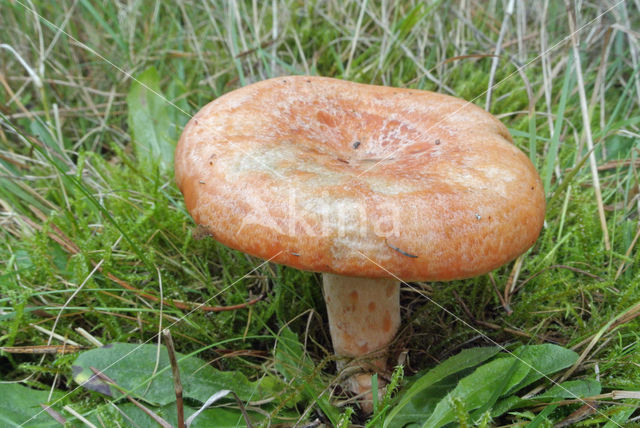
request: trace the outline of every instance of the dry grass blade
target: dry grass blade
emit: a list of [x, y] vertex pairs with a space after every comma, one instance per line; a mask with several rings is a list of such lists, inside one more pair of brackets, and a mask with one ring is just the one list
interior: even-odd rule
[[488, 87], [486, 93], [485, 110], [490, 111], [495, 76], [502, 49], [502, 44], [507, 28], [509, 19], [513, 13], [514, 7], [514, 0], [509, 0], [507, 7], [506, 7], [500, 31], [496, 44], [492, 61], [489, 77]]
[[66, 426], [65, 425], [67, 421], [66, 420], [61, 414], [50, 407], [44, 404], [41, 404], [41, 406], [45, 412], [51, 416], [54, 420], [64, 426]]
[[565, 0], [571, 36], [576, 72], [578, 83], [577, 87], [580, 100], [580, 106], [583, 123], [583, 130], [588, 149], [591, 153], [589, 156], [589, 161], [593, 182], [601, 228], [603, 235], [605, 250], [610, 251], [611, 249], [610, 240], [606, 220], [600, 182], [595, 154], [593, 150], [594, 146], [591, 129], [590, 116], [588, 111], [586, 94], [579, 49], [578, 44], [575, 21], [576, 17], [576, 11], [571, 5], [568, 0]]
[[640, 302], [607, 322], [597, 333], [574, 346], [573, 349], [577, 349], [586, 343], [588, 344], [577, 360], [562, 376], [558, 382], [562, 382], [566, 380], [580, 367], [591, 351], [602, 337], [607, 333], [619, 326], [629, 322], [640, 315]]
[[31, 326], [37, 330], [48, 335], [49, 335], [50, 339], [54, 338], [64, 343], [64, 344], [73, 346], [78, 348], [82, 348], [82, 345], [59, 334], [58, 334], [53, 331], [32, 323]]
[[98, 428], [97, 426], [92, 423], [79, 413], [68, 405], [64, 405], [63, 409], [72, 415], [87, 426], [87, 427], [92, 428]]
[[92, 344], [97, 347], [102, 347], [103, 345], [104, 344], [88, 332], [83, 328], [82, 327], [78, 327], [74, 329], [76, 330], [75, 331], [86, 339]]
[[525, 255], [523, 254], [518, 257], [515, 262], [504, 289], [504, 296], [501, 300], [504, 307], [510, 307], [511, 299], [515, 289], [515, 284], [517, 283]]

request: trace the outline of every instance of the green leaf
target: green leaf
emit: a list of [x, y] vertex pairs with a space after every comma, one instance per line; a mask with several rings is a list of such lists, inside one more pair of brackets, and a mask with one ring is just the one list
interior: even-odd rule
[[456, 409], [454, 405], [454, 400], [463, 403], [466, 412], [480, 408], [482, 409], [473, 416], [478, 417], [495, 403], [499, 397], [528, 385], [543, 377], [567, 367], [574, 363], [579, 356], [573, 351], [551, 344], [542, 345], [522, 346], [514, 351], [512, 356], [496, 359], [478, 368], [470, 375], [462, 379], [451, 393], [439, 402], [434, 411], [423, 426], [427, 427], [439, 427], [455, 420]]
[[[45, 404], [49, 402], [49, 391], [43, 391], [32, 389], [16, 383], [0, 383], [0, 418], [0, 426], [5, 427], [14, 427], [25, 426], [30, 428], [61, 427], [58, 423], [42, 410], [41, 404]], [[58, 399], [62, 394], [56, 391], [52, 397], [52, 401]]]
[[538, 380], [544, 376], [546, 376], [571, 366], [578, 360], [579, 356], [576, 352], [553, 344], [543, 344], [539, 345], [522, 346], [514, 351], [514, 355], [525, 361], [530, 365], [531, 369], [526, 377], [517, 387], [518, 390]]
[[466, 412], [475, 409], [492, 399], [495, 389], [506, 390], [505, 386], [512, 383], [511, 378], [523, 378], [527, 371], [515, 370], [516, 374], [512, 375], [514, 366], [519, 364], [518, 360], [512, 357], [499, 358], [481, 366], [470, 375], [462, 379], [450, 393], [440, 401], [431, 415], [422, 426], [437, 428], [455, 420], [456, 411], [455, 402], [462, 403]]
[[[154, 405], [165, 405], [175, 401], [175, 395], [171, 369], [166, 348], [161, 346], [158, 365], [155, 373], [157, 349], [156, 345], [140, 345], [121, 343], [116, 343], [82, 353], [73, 364], [73, 380], [88, 389], [113, 397], [119, 397], [123, 394], [115, 388], [106, 384], [94, 375], [89, 367], [94, 367], [115, 381], [117, 385], [129, 392], [134, 396]], [[236, 393], [242, 401], [258, 400], [271, 395], [273, 384], [272, 379], [267, 377], [262, 382], [251, 382], [240, 372], [225, 372], [216, 370], [207, 363], [197, 358], [177, 353], [177, 357], [184, 397], [203, 402], [216, 392], [223, 389], [229, 389]]]
[[[454, 356], [449, 358], [422, 376], [412, 384], [402, 396], [397, 404], [389, 414], [384, 423], [384, 428], [389, 427], [394, 419], [401, 414], [414, 413], [411, 409], [415, 407], [409, 404], [413, 401], [421, 401], [425, 399], [431, 391], [427, 390], [447, 377], [478, 365], [496, 355], [499, 351], [499, 347], [481, 347], [477, 348], [466, 349]], [[423, 420], [428, 415], [424, 413], [418, 413], [415, 420]]]
[[331, 421], [334, 426], [338, 425], [341, 416], [338, 410], [329, 402], [328, 395], [328, 391], [320, 376], [320, 370], [316, 368], [313, 362], [305, 352], [304, 347], [299, 341], [297, 335], [286, 326], [280, 333], [277, 343], [275, 354], [275, 366], [277, 371], [293, 386], [301, 391], [306, 399], [317, 402], [320, 408]]
[[[202, 412], [193, 422], [189, 428], [209, 427], [224, 428], [236, 428], [246, 426], [245, 422], [240, 410], [224, 408], [209, 408]], [[139, 427], [157, 427], [158, 425], [147, 414], [132, 403], [125, 403], [117, 407], [121, 410]], [[149, 409], [167, 421], [173, 426], [177, 426], [177, 412], [175, 403], [160, 407], [152, 407]], [[265, 416], [256, 412], [248, 412], [250, 418], [253, 423], [258, 423], [264, 420]], [[184, 419], [186, 419], [198, 410], [188, 406], [184, 406]]]
[[600, 394], [601, 390], [601, 384], [595, 380], [586, 379], [582, 380], [568, 381], [554, 386], [547, 391], [534, 397], [527, 399], [523, 399], [517, 396], [513, 395], [503, 399], [496, 404], [491, 412], [492, 417], [497, 417], [512, 409], [526, 406], [530, 406], [542, 402], [551, 401], [555, 399], [569, 399], [582, 398]]
[[556, 398], [569, 399], [582, 398], [597, 395], [601, 393], [601, 385], [598, 381], [590, 379], [584, 379], [580, 380], [568, 381], [555, 385], [546, 392], [534, 397], [536, 399], [543, 399]]
[[160, 87], [160, 77], [155, 67], [149, 67], [132, 82], [127, 98], [128, 110], [128, 121], [133, 137], [136, 155], [140, 161], [152, 163], [158, 162], [162, 169], [171, 169], [175, 144], [178, 136], [176, 132], [179, 127], [175, 122], [175, 108], [171, 103], [162, 93]]

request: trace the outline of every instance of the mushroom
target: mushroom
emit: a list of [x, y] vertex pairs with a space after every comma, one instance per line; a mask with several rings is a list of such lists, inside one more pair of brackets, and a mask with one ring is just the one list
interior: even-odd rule
[[289, 76], [262, 81], [231, 92], [209, 103], [191, 119], [181, 136], [175, 155], [175, 176], [190, 215], [218, 241], [237, 250], [295, 268], [321, 273], [334, 352], [343, 360], [352, 359], [362, 373], [349, 377], [349, 389], [364, 396], [364, 408], [370, 411], [371, 374], [386, 372], [388, 347], [400, 326], [399, 281], [443, 281], [468, 278], [484, 274], [516, 258], [534, 244], [542, 228], [546, 202], [540, 178], [530, 160], [514, 145], [506, 127], [491, 114], [466, 101], [434, 92], [367, 85], [321, 77]]

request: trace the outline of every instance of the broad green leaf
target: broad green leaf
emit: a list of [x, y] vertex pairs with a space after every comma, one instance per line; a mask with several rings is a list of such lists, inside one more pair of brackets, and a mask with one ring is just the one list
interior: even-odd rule
[[569, 399], [582, 398], [597, 395], [601, 393], [601, 385], [598, 381], [590, 379], [584, 379], [580, 380], [568, 381], [555, 385], [546, 392], [534, 397], [536, 399], [543, 399], [556, 398]]
[[553, 344], [536, 345], [522, 346], [514, 351], [514, 355], [520, 358], [530, 365], [531, 369], [526, 378], [517, 387], [518, 390], [538, 380], [543, 377], [569, 367], [575, 363], [579, 357], [577, 353], [569, 349]]
[[600, 383], [594, 380], [585, 379], [583, 380], [567, 381], [554, 386], [547, 391], [534, 397], [527, 399], [523, 399], [515, 395], [510, 396], [499, 401], [493, 408], [491, 412], [492, 417], [497, 417], [505, 413], [509, 410], [525, 406], [530, 406], [540, 402], [544, 402], [551, 401], [555, 399], [570, 399], [587, 397], [599, 394], [601, 391], [601, 387]]
[[[426, 388], [412, 398], [411, 400], [404, 404], [400, 411], [395, 413], [392, 420], [387, 416], [384, 420], [384, 427], [419, 427], [432, 413], [440, 401], [451, 391], [456, 387], [459, 379], [458, 374], [454, 374]], [[395, 410], [394, 406], [391, 410]]]
[[462, 403], [466, 411], [476, 409], [494, 398], [494, 393], [497, 388], [502, 391], [509, 390], [508, 385], [513, 384], [515, 378], [520, 380], [525, 376], [527, 371], [519, 368], [514, 371], [514, 366], [521, 366], [520, 362], [512, 357], [496, 359], [479, 367], [471, 374], [460, 380], [456, 388], [440, 401], [431, 415], [422, 426], [437, 428], [455, 420], [456, 409], [454, 401]]
[[[45, 404], [49, 402], [49, 391], [42, 391], [29, 388], [20, 384], [12, 383], [0, 383], [0, 422], [0, 426], [9, 428], [23, 426], [31, 428], [60, 427], [58, 423], [42, 410], [41, 404]], [[58, 392], [54, 392], [52, 399], [54, 401], [59, 398], [62, 394]]]
[[529, 366], [525, 361], [515, 358], [509, 369], [504, 375], [503, 382], [495, 387], [494, 388], [489, 399], [484, 401], [479, 408], [474, 411], [470, 417], [474, 420], [478, 420], [481, 416], [492, 408], [498, 400], [501, 397], [505, 395], [525, 378], [530, 370]]
[[[158, 366], [155, 372], [157, 347], [153, 345], [139, 345], [123, 343], [116, 343], [82, 353], [73, 364], [73, 380], [88, 389], [114, 397], [118, 397], [122, 394], [95, 376], [89, 367], [94, 367], [115, 381], [118, 386], [149, 403], [156, 405], [165, 405], [175, 401], [175, 395], [171, 369], [166, 348], [162, 345]], [[180, 370], [181, 381], [183, 388], [183, 396], [203, 403], [214, 393], [223, 389], [229, 389], [236, 393], [242, 401], [259, 400], [272, 394], [273, 380], [269, 377], [260, 382], [251, 382], [242, 373], [218, 371], [202, 360], [177, 353], [176, 356]]]
[[150, 67], [138, 76], [132, 83], [127, 98], [129, 127], [133, 135], [134, 144], [136, 155], [140, 161], [153, 163], [157, 162], [164, 169], [171, 168], [173, 161], [173, 154], [177, 137], [175, 120], [174, 107], [161, 91], [159, 74], [154, 67]]
[[[240, 428], [246, 426], [245, 421], [239, 409], [221, 408], [209, 408], [202, 412], [193, 422], [189, 428], [207, 428], [211, 427], [222, 428]], [[158, 425], [145, 413], [140, 409], [131, 403], [125, 403], [118, 406], [138, 427], [157, 427]], [[175, 427], [177, 426], [177, 412], [175, 403], [160, 407], [151, 407], [150, 409]], [[265, 415], [255, 412], [248, 412], [250, 418], [253, 424], [257, 424], [261, 422], [265, 419]], [[184, 420], [197, 411], [197, 409], [188, 406], [184, 406]]]
[[[449, 358], [428, 372], [413, 383], [402, 396], [397, 404], [389, 414], [384, 423], [384, 427], [390, 427], [395, 418], [408, 406], [412, 408], [416, 406], [409, 406], [412, 401], [424, 401], [427, 390], [438, 382], [449, 376], [478, 365], [496, 355], [499, 351], [499, 347], [478, 347], [464, 350], [458, 354]], [[423, 412], [420, 416], [424, 419], [428, 415]]]
[[577, 360], [578, 356], [575, 352], [552, 344], [523, 346], [515, 350], [512, 356], [496, 359], [480, 367], [470, 375], [461, 380], [456, 388], [446, 397], [440, 401], [432, 414], [423, 426], [438, 427], [455, 420], [455, 409], [453, 405], [453, 400], [459, 400], [467, 411], [481, 408], [474, 416], [487, 410], [502, 396], [519, 389], [534, 382], [542, 377], [568, 367]]

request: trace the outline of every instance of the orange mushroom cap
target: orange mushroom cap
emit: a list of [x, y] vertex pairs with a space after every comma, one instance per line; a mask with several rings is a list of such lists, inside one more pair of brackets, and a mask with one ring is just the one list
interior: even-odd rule
[[175, 154], [175, 177], [187, 207], [197, 224], [204, 225], [218, 242], [252, 255], [305, 270], [364, 277], [396, 277], [409, 281], [449, 280], [471, 277], [491, 271], [526, 251], [536, 241], [544, 221], [545, 199], [540, 178], [530, 160], [515, 146], [505, 126], [491, 114], [461, 99], [426, 91], [368, 85], [321, 77], [289, 76], [262, 81], [231, 92], [208, 104], [190, 120], [180, 139]]

